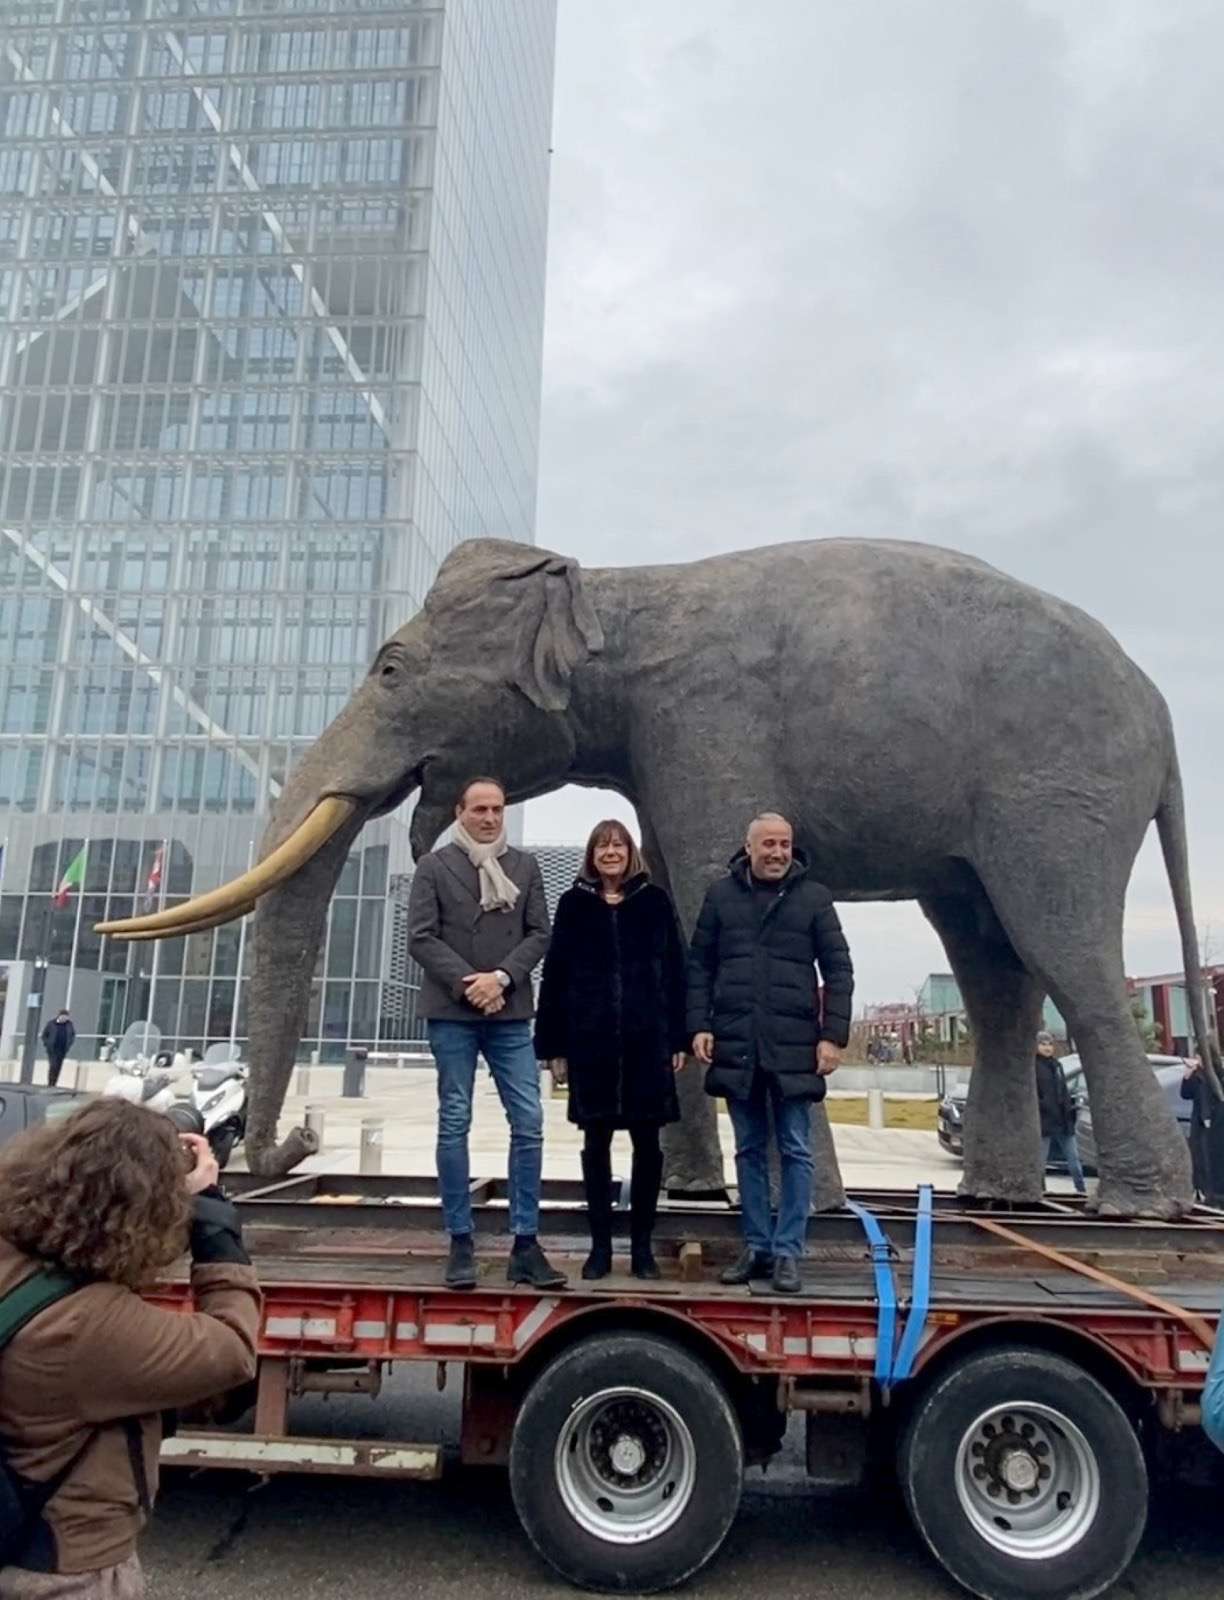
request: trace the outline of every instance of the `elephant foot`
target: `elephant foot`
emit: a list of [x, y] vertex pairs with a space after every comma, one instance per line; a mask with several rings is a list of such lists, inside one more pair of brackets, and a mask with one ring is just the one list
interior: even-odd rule
[[248, 1170], [258, 1176], [272, 1178], [286, 1176], [305, 1159], [318, 1153], [320, 1146], [317, 1134], [311, 1129], [299, 1127], [291, 1130], [284, 1140], [277, 1146], [268, 1141], [248, 1139], [246, 1147]]
[[720, 1183], [707, 1186], [698, 1183], [674, 1181], [665, 1178], [661, 1188], [667, 1198], [691, 1201], [729, 1203], [730, 1198], [726, 1186]]
[[1024, 1208], [1040, 1205], [1043, 1199], [1042, 1187], [1022, 1178], [1011, 1180], [997, 1176], [990, 1180], [964, 1178], [956, 1191], [958, 1198], [981, 1206], [999, 1205]]
[[1102, 1217], [1128, 1220], [1139, 1219], [1163, 1221], [1178, 1221], [1192, 1210], [1194, 1203], [1193, 1194], [1179, 1194], [1113, 1182], [1102, 1177], [1097, 1193], [1088, 1200], [1086, 1209]]

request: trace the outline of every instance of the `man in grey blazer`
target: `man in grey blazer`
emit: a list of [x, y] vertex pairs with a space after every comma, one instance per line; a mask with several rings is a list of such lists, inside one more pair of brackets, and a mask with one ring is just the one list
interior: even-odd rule
[[478, 1053], [487, 1060], [510, 1125], [509, 1180], [510, 1226], [515, 1237], [508, 1268], [509, 1281], [552, 1290], [567, 1281], [551, 1267], [537, 1241], [543, 1141], [543, 1111], [530, 1023], [535, 1009], [530, 975], [548, 949], [550, 928], [540, 867], [534, 856], [509, 847], [504, 830], [505, 792], [497, 780], [478, 778], [466, 784], [456, 803], [455, 841], [423, 857], [416, 867], [410, 899], [410, 951], [424, 972], [420, 1003], [437, 1068], [439, 1105], [437, 1164], [445, 1226], [451, 1238], [445, 1282], [452, 1288], [473, 1288], [476, 1283], [468, 1142]]

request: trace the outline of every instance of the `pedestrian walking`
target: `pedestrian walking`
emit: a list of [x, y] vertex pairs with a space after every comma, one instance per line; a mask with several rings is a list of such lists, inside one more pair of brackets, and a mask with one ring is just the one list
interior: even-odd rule
[[65, 1058], [72, 1047], [76, 1036], [76, 1031], [67, 1008], [61, 1008], [52, 1020], [47, 1023], [42, 1032], [42, 1039], [48, 1062], [48, 1084], [53, 1087], [57, 1086]]
[[[829, 890], [810, 875], [806, 857], [794, 848], [791, 823], [773, 812], [753, 818], [744, 848], [731, 860], [728, 876], [709, 887], [699, 918], [689, 958], [688, 1021], [696, 1057], [707, 1065], [706, 1092], [726, 1098], [734, 1130], [745, 1251], [721, 1276], [728, 1285], [769, 1278], [776, 1293], [798, 1293], [802, 1287], [800, 1268], [812, 1198], [811, 1103], [825, 1097], [825, 1077], [836, 1069], [850, 1033], [853, 987], [853, 963]], [[776, 1219], [771, 1212], [768, 1160], [771, 1111], [780, 1161], [780, 1196]], [[823, 998], [817, 992], [817, 967], [823, 984]]]
[[1061, 1061], [1056, 1055], [1053, 1034], [1043, 1030], [1037, 1034], [1035, 1067], [1042, 1152], [1042, 1170], [1044, 1175], [1052, 1155], [1063, 1160], [1069, 1169], [1076, 1192], [1082, 1195], [1087, 1192], [1076, 1136], [1077, 1110], [1067, 1084]]
[[505, 792], [497, 780], [477, 778], [466, 783], [456, 801], [453, 842], [422, 857], [414, 875], [410, 899], [410, 952], [424, 972], [419, 1004], [437, 1068], [438, 1100], [437, 1166], [445, 1226], [451, 1240], [445, 1280], [450, 1288], [469, 1289], [476, 1285], [469, 1144], [477, 1058], [484, 1054], [510, 1126], [509, 1177], [510, 1224], [514, 1237], [507, 1274], [510, 1281], [553, 1290], [567, 1281], [548, 1262], [537, 1240], [542, 1165], [543, 1113], [531, 1025], [534, 1008], [531, 975], [549, 947], [549, 921], [540, 866], [534, 856], [509, 846], [505, 832]]
[[568, 1084], [568, 1118], [583, 1129], [582, 1163], [592, 1248], [581, 1272], [585, 1280], [607, 1277], [612, 1265], [612, 1144], [615, 1131], [628, 1130], [632, 1145], [630, 1192], [631, 1272], [641, 1279], [661, 1276], [651, 1248], [663, 1167], [659, 1128], [680, 1117], [674, 1077], [686, 1061], [685, 956], [674, 910], [666, 893], [652, 882], [634, 839], [621, 821], [600, 822], [589, 837], [580, 878], [560, 899], [540, 987], [535, 1032], [535, 1054], [549, 1066], [555, 1081]]
[[1197, 1195], [1204, 1200], [1213, 1193], [1211, 1154], [1211, 1132], [1213, 1117], [1217, 1110], [1215, 1098], [1203, 1072], [1201, 1060], [1195, 1056], [1187, 1062], [1180, 1088], [1180, 1097], [1191, 1104], [1189, 1142], [1192, 1164], [1192, 1179]]

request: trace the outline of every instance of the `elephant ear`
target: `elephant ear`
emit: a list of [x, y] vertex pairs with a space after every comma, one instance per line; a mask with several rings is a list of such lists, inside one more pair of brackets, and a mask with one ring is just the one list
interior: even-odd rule
[[577, 561], [542, 551], [537, 559], [516, 572], [502, 575], [499, 582], [513, 586], [520, 620], [510, 680], [537, 707], [546, 711], [564, 711], [569, 705], [571, 677], [575, 668], [602, 650], [604, 641], [600, 621], [585, 593]]

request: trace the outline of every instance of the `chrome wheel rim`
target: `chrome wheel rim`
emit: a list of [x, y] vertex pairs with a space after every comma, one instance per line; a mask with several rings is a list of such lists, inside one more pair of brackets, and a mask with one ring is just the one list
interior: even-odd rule
[[1067, 1553], [1082, 1541], [1100, 1511], [1101, 1479], [1097, 1459], [1083, 1432], [1068, 1417], [1051, 1407], [1031, 1402], [1018, 1402], [985, 1411], [963, 1434], [956, 1455], [956, 1488], [960, 1505], [977, 1533], [994, 1549], [1022, 1560], [1047, 1560]]
[[689, 1427], [674, 1407], [658, 1395], [636, 1387], [613, 1387], [586, 1398], [575, 1407], [561, 1431], [555, 1452], [555, 1471], [561, 1497], [570, 1515], [585, 1531], [610, 1544], [636, 1544], [660, 1537], [682, 1517], [694, 1493], [697, 1455]]

